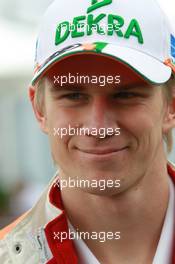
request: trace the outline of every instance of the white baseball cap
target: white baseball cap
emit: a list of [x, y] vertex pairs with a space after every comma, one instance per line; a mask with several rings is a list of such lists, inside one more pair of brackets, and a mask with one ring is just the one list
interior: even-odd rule
[[41, 76], [51, 67], [56, 63], [63, 58], [68, 57], [72, 54], [89, 53], [101, 54], [111, 57], [128, 65], [144, 78], [152, 83], [161, 84], [169, 80], [174, 70], [175, 73], [175, 39], [167, 19], [156, 0], [85, 0], [63, 0], [65, 1], [55, 0], [50, 6], [46, 12], [42, 21], [39, 36], [37, 41], [34, 76], [31, 82], [33, 86]]

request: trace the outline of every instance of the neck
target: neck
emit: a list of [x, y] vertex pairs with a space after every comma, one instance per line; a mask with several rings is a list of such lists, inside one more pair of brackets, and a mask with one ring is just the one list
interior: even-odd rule
[[[104, 243], [99, 243], [93, 240], [89, 240], [85, 241], [91, 250], [97, 257], [101, 263], [110, 263], [109, 259], [120, 259], [119, 263], [133, 263], [131, 262], [123, 262], [127, 255], [130, 256], [130, 260], [135, 258], [136, 259], [134, 263], [151, 263], [155, 253], [160, 236], [168, 204], [169, 196], [169, 186], [167, 172], [166, 161], [162, 162], [158, 160], [154, 162], [154, 168], [149, 169], [140, 182], [130, 188], [122, 193], [111, 196], [101, 196], [88, 193], [80, 189], [66, 188], [62, 190], [62, 197], [65, 209], [72, 225], [80, 231], [92, 233], [93, 232], [120, 232], [121, 240], [109, 240]], [[139, 260], [138, 253], [140, 252], [140, 258]], [[108, 248], [109, 255], [106, 254]]]

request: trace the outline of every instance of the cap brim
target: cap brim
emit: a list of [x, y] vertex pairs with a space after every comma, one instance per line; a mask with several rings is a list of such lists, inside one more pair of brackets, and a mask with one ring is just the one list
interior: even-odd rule
[[49, 69], [56, 63], [64, 58], [64, 59], [74, 54], [87, 53], [91, 53], [99, 55], [99, 54], [114, 58], [117, 60], [122, 62], [134, 70], [146, 80], [154, 84], [162, 84], [166, 82], [170, 79], [172, 72], [171, 68], [162, 62], [155, 58], [147, 54], [141, 52], [137, 50], [126, 47], [119, 46], [112, 44], [105, 44], [103, 48], [99, 51], [100, 50], [96, 49], [89, 50], [85, 49], [83, 44], [77, 44], [72, 47], [70, 46], [61, 51], [56, 52], [52, 56], [47, 59], [47, 61], [40, 66], [38, 71], [35, 74], [32, 80], [32, 85], [35, 85], [38, 79], [43, 76], [43, 74], [47, 72], [48, 68]]

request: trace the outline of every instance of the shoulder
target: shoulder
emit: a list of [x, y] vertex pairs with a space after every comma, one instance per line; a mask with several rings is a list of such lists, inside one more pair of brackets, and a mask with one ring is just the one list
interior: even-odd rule
[[[44, 190], [32, 208], [19, 217], [12, 223], [1, 230], [0, 231], [0, 263], [8, 264], [15, 263], [27, 263], [38, 264], [43, 257], [44, 251], [44, 246], [42, 251], [41, 249], [40, 241], [38, 241], [38, 236], [41, 236], [41, 239], [44, 239], [45, 244], [45, 227], [51, 222], [55, 220], [62, 211], [54, 206], [54, 202], [52, 205], [52, 201], [54, 197], [58, 198], [58, 195], [57, 188], [54, 187], [55, 179], [55, 175], [49, 184]], [[53, 197], [49, 195], [52, 188], [52, 192], [56, 192], [57, 194], [53, 194]]]
[[[17, 227], [19, 225], [23, 222], [26, 217], [28, 213], [28, 211], [19, 217], [13, 222], [11, 224], [0, 230], [0, 263], [9, 264], [13, 263], [17, 263], [18, 262], [14, 262], [13, 258], [11, 255], [11, 249], [13, 250], [16, 243], [14, 239], [15, 237], [18, 232], [14, 231]], [[14, 237], [9, 239], [11, 233], [14, 233], [15, 236]], [[14, 256], [15, 258], [15, 253]], [[14, 240], [14, 242], [12, 241]], [[14, 245], [12, 244], [14, 243]]]
[[4, 228], [0, 230], [0, 240], [4, 239], [5, 236], [13, 230], [13, 227], [14, 229], [17, 225], [18, 224], [23, 220], [28, 213], [28, 211], [26, 212], [18, 218], [13, 222]]

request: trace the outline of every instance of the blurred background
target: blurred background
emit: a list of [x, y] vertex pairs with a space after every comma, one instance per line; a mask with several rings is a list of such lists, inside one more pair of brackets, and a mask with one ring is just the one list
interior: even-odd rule
[[[40, 20], [43, 13], [52, 0], [32, 0], [28, 1], [20, 0], [0, 0], [0, 94], [0, 228], [8, 224], [14, 219], [33, 205], [46, 185], [52, 177], [55, 170], [51, 157], [47, 138], [39, 129], [33, 113], [28, 97], [28, 85], [31, 79], [33, 71], [33, 63], [35, 51], [35, 44]], [[168, 15], [175, 33], [175, 0], [159, 0], [165, 11]], [[171, 161], [175, 162], [175, 148], [169, 157]], [[174, 133], [174, 141], [175, 139], [175, 131]]]

